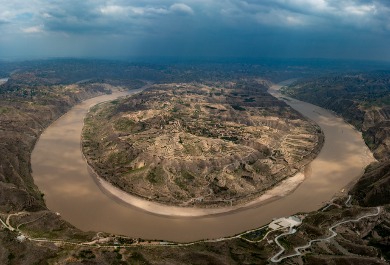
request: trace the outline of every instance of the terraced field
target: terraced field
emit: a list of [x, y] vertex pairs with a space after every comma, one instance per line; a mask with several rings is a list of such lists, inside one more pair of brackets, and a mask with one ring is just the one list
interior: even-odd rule
[[129, 193], [151, 200], [173, 205], [210, 207], [237, 204], [254, 198], [284, 179], [296, 173], [316, 156], [322, 145], [323, 139], [321, 130], [284, 103], [268, 94], [266, 84], [260, 81], [209, 85], [199, 84], [171, 84], [157, 85], [133, 97], [115, 101], [94, 107], [86, 118], [83, 133], [83, 150], [89, 163], [100, 176]]

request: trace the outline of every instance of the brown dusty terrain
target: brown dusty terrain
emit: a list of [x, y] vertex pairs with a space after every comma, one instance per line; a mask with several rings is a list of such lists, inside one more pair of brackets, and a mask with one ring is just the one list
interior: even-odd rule
[[258, 195], [287, 177], [296, 173], [314, 158], [321, 148], [323, 137], [319, 127], [308, 121], [284, 103], [266, 93], [266, 87], [263, 82], [243, 82], [226, 84], [218, 87], [199, 84], [175, 84], [157, 85], [138, 95], [98, 106], [92, 109], [86, 119], [83, 131], [83, 150], [89, 163], [100, 176], [129, 193], [167, 204], [186, 206], [192, 205], [211, 206], [234, 204]]
[[299, 81], [284, 90], [286, 93], [299, 99], [333, 110], [358, 129], [362, 131], [363, 136], [366, 143], [373, 153], [378, 162], [373, 164], [367, 168], [365, 174], [359, 181], [352, 191], [359, 201], [361, 205], [369, 206], [390, 204], [390, 195], [389, 191], [390, 183], [389, 169], [390, 161], [390, 71], [375, 71], [350, 74], [341, 74], [308, 79]]
[[26, 87], [22, 89], [8, 84], [3, 84], [0, 96], [0, 203], [0, 211], [36, 210], [45, 208], [41, 195], [37, 188], [34, 184], [31, 175], [30, 155], [33, 147], [43, 129], [81, 100], [101, 94], [109, 92], [109, 90], [103, 85], [92, 84], [84, 87], [80, 87], [76, 85], [62, 86], [46, 86], [30, 88]]
[[[39, 87], [35, 85], [32, 89], [25, 85], [18, 88], [6, 85], [1, 86], [0, 113], [0, 218], [5, 221], [9, 214], [28, 210], [28, 214], [13, 216], [10, 224], [33, 237], [45, 237], [51, 239], [64, 239], [75, 243], [93, 240], [93, 233], [84, 233], [74, 228], [59, 216], [46, 210], [39, 190], [34, 186], [30, 171], [30, 159], [31, 151], [37, 138], [45, 127], [75, 104], [81, 100], [102, 93], [99, 87], [80, 86], [70, 94], [56, 86]], [[279, 250], [273, 241], [264, 240], [257, 243], [251, 243], [241, 238], [209, 243], [203, 242], [185, 247], [158, 246], [110, 247], [101, 247], [97, 244], [86, 246], [48, 242], [26, 241], [21, 243], [16, 239], [18, 232], [9, 230], [0, 223], [0, 264], [269, 264], [269, 258]], [[383, 208], [379, 217], [365, 219], [357, 223], [348, 223], [337, 228], [338, 236], [330, 241], [317, 244], [307, 250], [305, 256], [283, 260], [280, 264], [389, 264], [385, 261], [390, 259], [389, 245], [390, 239], [389, 206]], [[290, 249], [298, 245], [307, 243], [308, 239], [320, 238], [328, 235], [327, 228], [338, 221], [354, 217], [371, 210], [355, 206], [351, 209], [342, 201], [335, 201], [327, 210], [309, 213], [297, 233], [281, 242]], [[364, 190], [362, 200], [370, 191], [370, 179], [378, 173], [388, 177], [388, 170], [383, 163], [368, 169], [358, 191]], [[256, 240], [265, 234], [255, 232], [248, 234], [247, 239]], [[371, 204], [376, 200], [374, 196], [366, 202]], [[374, 182], [372, 187], [381, 187]], [[270, 235], [268, 239], [273, 239], [276, 235]], [[380, 134], [381, 130], [372, 131]]]
[[[301, 255], [287, 258], [281, 261], [280, 264], [388, 264], [385, 259], [389, 259], [389, 252], [387, 246], [390, 231], [388, 222], [389, 214], [389, 207], [381, 207], [379, 215], [361, 219], [357, 222], [347, 220], [355, 220], [365, 215], [377, 212], [377, 208], [369, 208], [346, 204], [348, 198], [344, 197], [334, 200], [318, 211], [307, 214], [302, 223], [294, 234], [285, 236], [279, 239], [285, 248], [284, 252], [280, 257], [295, 254], [294, 248], [307, 245], [310, 240], [319, 240], [310, 246], [300, 250]], [[328, 229], [338, 223], [345, 221], [345, 223], [332, 229], [337, 235], [327, 240], [322, 240], [332, 235]], [[278, 253], [276, 248], [273, 253]]]
[[[313, 253], [305, 261], [310, 264], [327, 264], [326, 260], [339, 264], [378, 264], [383, 261], [385, 264], [390, 258], [390, 217], [389, 213], [390, 195], [390, 150], [389, 146], [390, 136], [389, 132], [390, 110], [389, 104], [390, 100], [390, 73], [386, 71], [379, 71], [365, 73], [343, 74], [299, 81], [284, 90], [290, 95], [297, 98], [332, 110], [336, 112], [362, 132], [365, 142], [372, 151], [378, 162], [371, 163], [366, 169], [363, 175], [349, 192], [354, 198], [354, 203], [367, 207], [378, 206], [383, 206], [383, 213], [380, 218], [374, 221], [365, 221], [355, 225], [343, 225], [343, 233], [335, 239], [332, 245], [322, 244], [311, 250]], [[382, 261], [361, 258], [363, 256], [382, 257]], [[316, 215], [321, 216], [320, 211]]]

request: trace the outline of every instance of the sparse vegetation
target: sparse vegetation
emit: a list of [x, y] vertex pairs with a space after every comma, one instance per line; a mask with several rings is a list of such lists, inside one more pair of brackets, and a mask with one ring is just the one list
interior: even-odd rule
[[[44, 128], [79, 101], [103, 93], [109, 93], [108, 89], [113, 86], [128, 87], [141, 87], [145, 82], [133, 79], [163, 80], [167, 83], [202, 81], [202, 83], [192, 83], [194, 94], [201, 92], [203, 86], [215, 87], [211, 92], [212, 100], [231, 95], [240, 98], [239, 104], [233, 100], [222, 109], [216, 102], [199, 103], [183, 101], [171, 121], [191, 119], [205, 119], [205, 115], [229, 115], [237, 124], [245, 121], [239, 113], [253, 115], [252, 108], [256, 108], [256, 115], [269, 119], [265, 125], [271, 129], [285, 130], [281, 123], [273, 122], [273, 118], [288, 114], [288, 110], [263, 94], [259, 100], [248, 92], [232, 91], [245, 85], [224, 81], [251, 76], [261, 76], [280, 80], [308, 73], [309, 69], [295, 70], [289, 66], [289, 71], [269, 71], [268, 67], [245, 65], [231, 66], [211, 66], [217, 70], [212, 72], [209, 67], [182, 66], [189, 71], [182, 71], [177, 67], [150, 67], [143, 65], [136, 65], [78, 62], [73, 60], [33, 62], [18, 63], [6, 71], [0, 67], [3, 74], [7, 75], [17, 69], [6, 84], [0, 86], [0, 218], [5, 221], [9, 213], [24, 211], [29, 215], [12, 218], [11, 224], [21, 224], [20, 229], [28, 235], [77, 242], [91, 241], [96, 233], [85, 233], [75, 228], [58, 216], [46, 209], [42, 194], [34, 184], [31, 176], [30, 154], [36, 140]], [[123, 238], [119, 238], [116, 246], [109, 247], [68, 245], [29, 241], [20, 242], [16, 240], [17, 232], [4, 228], [0, 223], [0, 264], [195, 264], [268, 264], [268, 259], [279, 250], [272, 242], [249, 243], [242, 238], [210, 243], [201, 242], [187, 247], [160, 246], [156, 247], [147, 246], [121, 247], [122, 244], [142, 243], [146, 241]], [[354, 87], [340, 90], [323, 98], [314, 93], [316, 100], [334, 101], [334, 105], [328, 105], [356, 125], [375, 124], [364, 133], [365, 140], [378, 155], [381, 162], [370, 166], [356, 187], [353, 204], [357, 211], [345, 210], [340, 202], [335, 206], [328, 208], [325, 213], [309, 213], [298, 232], [284, 240], [292, 247], [312, 237], [325, 235], [330, 224], [341, 218], [346, 218], [368, 211], [354, 204], [387, 203], [388, 196], [382, 196], [390, 189], [384, 184], [389, 172], [387, 162], [387, 115], [388, 96], [375, 97], [374, 92], [368, 97], [374, 100], [359, 99], [359, 95], [368, 92], [363, 89], [357, 91]], [[371, 218], [358, 223], [351, 223], [338, 227], [339, 235], [328, 243], [313, 245], [305, 256], [286, 260], [284, 264], [385, 264], [390, 260], [389, 245], [389, 207], [388, 203], [379, 218]], [[126, 141], [132, 126], [130, 118], [122, 117], [125, 121], [109, 135], [104, 135], [104, 141], [119, 139], [123, 142], [122, 151], [112, 157], [112, 161], [122, 166], [119, 176], [146, 176], [152, 167], [140, 162], [135, 167], [127, 167], [126, 163], [137, 157], [138, 153]], [[251, 167], [258, 175], [271, 174], [271, 166], [259, 160], [268, 158], [276, 163], [280, 153], [273, 152], [274, 148], [256, 146], [262, 159], [248, 161], [237, 166], [239, 179], [248, 183], [254, 180], [253, 175], [240, 174]], [[229, 152], [232, 142], [213, 132], [215, 127], [225, 131], [227, 126], [219, 128], [219, 123], [210, 119], [211, 123], [199, 123], [208, 130], [195, 131], [198, 138], [206, 136], [221, 141], [221, 152]], [[202, 145], [193, 138], [181, 136], [173, 141], [183, 146], [185, 155], [197, 156], [204, 152]], [[134, 111], [131, 104], [117, 100], [110, 103], [109, 111], [101, 113], [101, 119], [125, 112]], [[190, 168], [184, 168], [175, 174], [186, 188], [200, 176], [204, 176], [201, 171], [195, 171]], [[94, 142], [95, 132], [101, 127], [93, 127], [95, 121], [86, 119], [90, 131], [84, 131], [85, 148], [100, 148], [101, 140]], [[265, 233], [265, 229], [247, 234], [246, 239], [258, 240]], [[214, 190], [223, 190], [222, 179], [212, 180]], [[342, 100], [352, 96], [360, 105], [356, 112], [355, 105]], [[159, 130], [170, 122], [166, 119], [160, 123], [150, 120]], [[267, 137], [266, 133], [250, 132], [258, 139]], [[359, 110], [363, 110], [369, 119], [362, 122]], [[236, 133], [237, 144], [242, 144], [242, 134]], [[189, 116], [182, 116], [182, 110], [191, 109]], [[185, 84], [181, 84], [176, 94], [180, 97], [180, 89], [186, 89]], [[218, 151], [210, 148], [210, 156], [215, 157]], [[188, 191], [175, 192], [177, 199]], [[231, 105], [242, 106], [245, 110], [235, 110]], [[154, 164], [153, 167], [165, 172], [164, 168]], [[91, 111], [98, 112], [102, 106], [96, 106]], [[377, 85], [385, 81], [368, 81]], [[243, 122], [241, 127], [253, 126]], [[141, 131], [142, 127], [136, 127], [134, 132]], [[204, 169], [204, 164], [199, 163], [199, 169]], [[97, 72], [100, 76], [90, 80]], [[140, 97], [139, 106], [145, 104]], [[254, 107], [247, 104], [263, 104]], [[238, 133], [240, 128], [231, 127]], [[114, 148], [115, 144], [104, 147]], [[124, 106], [129, 109], [119, 109]]]
[[248, 81], [231, 84], [225, 88], [223, 94], [215, 95], [215, 84], [169, 84], [157, 85], [138, 95], [112, 103], [101, 104], [96, 108], [92, 109], [86, 119], [83, 131], [83, 150], [89, 162], [100, 176], [127, 192], [146, 198], [153, 198], [162, 203], [186, 206], [195, 204], [201, 206], [223, 205], [225, 201], [240, 203], [236, 198], [247, 199], [256, 196], [287, 176], [291, 175], [315, 157], [322, 145], [322, 132], [313, 124], [307, 121], [285, 104], [272, 97], [266, 92], [267, 88], [262, 82]]

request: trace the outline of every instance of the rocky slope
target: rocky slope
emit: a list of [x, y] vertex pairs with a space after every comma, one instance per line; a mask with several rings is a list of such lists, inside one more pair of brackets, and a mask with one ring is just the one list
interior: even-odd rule
[[371, 164], [369, 167], [367, 167], [364, 174], [355, 185], [351, 191], [351, 194], [353, 194], [359, 202], [359, 204], [366, 206], [376, 206], [389, 204], [390, 192], [390, 161], [383, 161], [385, 162]]
[[[297, 228], [297, 232], [291, 235], [287, 235], [280, 240], [285, 245], [286, 249], [282, 256], [296, 253], [293, 248], [307, 245], [310, 240], [318, 240], [307, 247], [300, 250], [301, 255], [288, 258], [281, 261], [281, 264], [389, 264], [385, 261], [390, 258], [390, 254], [388, 246], [388, 242], [390, 234], [389, 217], [390, 219], [389, 207], [382, 207], [378, 215], [362, 219], [359, 222], [347, 220], [355, 220], [365, 215], [377, 213], [377, 208], [369, 208], [345, 204], [349, 198], [343, 197], [332, 201], [332, 202], [318, 211], [307, 214], [302, 224]], [[333, 234], [328, 229], [342, 221], [346, 222], [332, 229], [336, 234], [334, 237], [324, 240]]]
[[284, 89], [284, 92], [294, 97], [320, 106], [334, 111], [340, 115], [362, 132], [364, 138], [378, 160], [387, 160], [390, 154], [390, 150], [388, 141], [389, 137], [390, 97], [390, 72], [381, 71], [375, 72], [326, 76], [319, 78], [303, 79]]
[[[390, 150], [389, 146], [390, 138], [390, 72], [361, 73], [352, 75], [339, 75], [299, 81], [283, 91], [293, 96], [333, 110], [362, 131], [364, 139], [378, 160], [367, 167], [363, 175], [349, 192], [359, 205], [368, 207], [377, 206], [384, 206], [385, 214], [375, 222], [367, 226], [364, 233], [359, 233], [360, 238], [357, 243], [360, 247], [375, 247], [388, 261], [390, 257], [389, 249], [390, 245], [390, 215], [388, 214], [390, 201]], [[356, 260], [350, 259], [342, 261], [346, 264], [358, 264]], [[321, 260], [315, 260], [320, 263], [325, 261]]]
[[[80, 101], [105, 93], [110, 93], [110, 86], [93, 83], [78, 85], [13, 85], [22, 81], [16, 75], [13, 82], [8, 82], [0, 86], [0, 216], [4, 221], [7, 213], [15, 213], [23, 211], [37, 221], [34, 228], [36, 237], [51, 235], [70, 237], [77, 236], [86, 238], [90, 236], [78, 230], [55, 214], [47, 210], [41, 193], [35, 185], [31, 173], [30, 156], [35, 143], [42, 132], [48, 125]], [[56, 255], [57, 247], [52, 244], [43, 246], [34, 242], [19, 243], [16, 239], [17, 233], [0, 227], [0, 264], [46, 264], [47, 259]]]
[[84, 99], [98, 95], [110, 91], [101, 85], [90, 85], [82, 87], [76, 86], [52, 86], [30, 87], [26, 86], [22, 88], [15, 87], [7, 83], [0, 87], [0, 190], [0, 211], [39, 210], [45, 208], [41, 193], [34, 184], [31, 174], [30, 154], [35, 143], [43, 129], [53, 121], [68, 110], [74, 105]]
[[284, 92], [292, 96], [332, 110], [340, 115], [362, 132], [365, 141], [374, 154], [379, 163], [373, 165], [367, 169], [364, 175], [351, 192], [357, 196], [362, 204], [367, 205], [390, 204], [390, 198], [387, 187], [390, 187], [390, 179], [387, 174], [390, 155], [390, 72], [382, 71], [377, 72], [349, 74], [330, 76], [299, 81], [288, 88], [284, 88]]

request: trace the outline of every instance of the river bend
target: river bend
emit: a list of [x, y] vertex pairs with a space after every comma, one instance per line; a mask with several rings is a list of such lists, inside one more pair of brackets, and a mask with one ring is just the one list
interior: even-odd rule
[[[102, 187], [97, 180], [91, 173], [81, 152], [80, 143], [84, 117], [91, 106], [126, 94], [117, 92], [110, 95], [101, 96], [87, 100], [76, 106], [52, 124], [43, 132], [32, 153], [32, 161], [33, 177], [36, 184], [45, 195], [46, 204], [49, 209], [55, 212], [59, 212], [64, 219], [82, 230], [103, 231], [118, 234], [149, 239], [158, 239], [185, 242], [209, 238], [216, 238], [233, 235], [266, 224], [274, 218], [291, 215], [295, 213], [316, 210], [338, 192], [362, 174], [366, 165], [373, 161], [372, 155], [365, 144], [360, 133], [340, 118], [328, 111], [314, 105], [293, 99], [288, 99], [287, 103], [320, 126], [325, 133], [325, 143], [320, 153], [306, 168], [304, 181], [288, 195], [259, 203], [253, 203], [247, 207], [232, 211], [211, 215], [192, 217], [162, 215], [146, 211], [140, 208], [123, 203]], [[275, 85], [269, 90], [273, 95], [280, 96], [277, 91], [280, 85]]]

